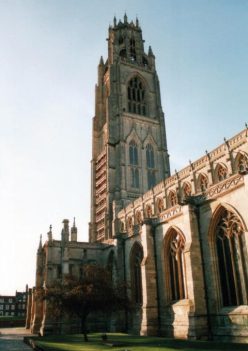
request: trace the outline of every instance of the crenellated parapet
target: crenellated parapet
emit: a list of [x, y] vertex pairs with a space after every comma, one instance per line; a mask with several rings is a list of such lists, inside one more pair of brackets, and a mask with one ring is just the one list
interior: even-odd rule
[[146, 218], [157, 217], [161, 222], [165, 222], [170, 218], [180, 215], [182, 206], [189, 196], [196, 196], [202, 194], [208, 199], [213, 199], [229, 192], [244, 184], [244, 176], [248, 171], [248, 130], [247, 128], [228, 140], [224, 139], [224, 143], [220, 145], [210, 152], [206, 151], [206, 154], [179, 171], [175, 171], [175, 174], [157, 184], [157, 185], [123, 209], [115, 216], [118, 221], [119, 232], [128, 232], [130, 236], [138, 231], [137, 226], [141, 228], [141, 225]]

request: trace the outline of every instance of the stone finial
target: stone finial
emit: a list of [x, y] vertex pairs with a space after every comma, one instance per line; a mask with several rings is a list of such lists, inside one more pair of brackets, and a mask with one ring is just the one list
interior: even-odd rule
[[116, 16], [114, 16], [113, 22], [114, 24], [114, 26], [115, 28], [117, 23]]
[[48, 240], [49, 242], [52, 241], [52, 225], [50, 225], [49, 228], [49, 232], [47, 233], [48, 237]]
[[124, 18], [124, 22], [125, 24], [128, 23], [128, 19], [125, 11]]
[[151, 46], [149, 46], [148, 53], [149, 56], [154, 56]]
[[69, 241], [69, 221], [68, 219], [64, 219], [62, 223], [64, 224], [61, 234], [61, 238], [63, 242], [65, 242]]
[[42, 250], [42, 234], [40, 234], [39, 246], [38, 247], [38, 252]]
[[75, 222], [75, 218], [74, 216], [73, 226], [71, 228], [71, 241], [77, 241], [77, 228]]
[[103, 57], [101, 56], [100, 58], [99, 65], [104, 65]]
[[136, 15], [136, 27], [139, 27], [139, 21]]

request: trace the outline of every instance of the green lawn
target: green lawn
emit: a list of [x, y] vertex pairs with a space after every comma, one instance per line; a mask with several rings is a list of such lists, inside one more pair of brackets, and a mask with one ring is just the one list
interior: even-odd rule
[[234, 351], [241, 350], [243, 351], [248, 350], [248, 345], [220, 343], [213, 342], [193, 341], [176, 340], [154, 337], [145, 337], [133, 336], [125, 334], [108, 334], [108, 339], [104, 345], [101, 338], [101, 334], [96, 333], [94, 334], [89, 334], [89, 342], [84, 342], [82, 335], [50, 336], [35, 338], [35, 344], [48, 351], [58, 351], [62, 350], [67, 351], [95, 351], [104, 350], [127, 351], [158, 351], [162, 350], [167, 351], [176, 351], [174, 350], [189, 351], [196, 350], [205, 351], [209, 350], [214, 351], [226, 350]]
[[0, 321], [13, 321], [20, 320], [24, 320], [26, 319], [22, 316], [0, 316]]

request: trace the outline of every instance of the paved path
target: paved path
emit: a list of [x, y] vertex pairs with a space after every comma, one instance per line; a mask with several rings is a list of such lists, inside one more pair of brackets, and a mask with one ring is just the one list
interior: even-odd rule
[[26, 336], [30, 335], [30, 332], [24, 328], [0, 328], [0, 351], [31, 351], [32, 349], [23, 342], [23, 337]]

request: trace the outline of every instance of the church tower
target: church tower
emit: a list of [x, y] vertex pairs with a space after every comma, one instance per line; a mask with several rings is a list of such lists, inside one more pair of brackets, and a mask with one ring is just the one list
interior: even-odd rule
[[95, 115], [93, 122], [92, 169], [91, 210], [91, 218], [89, 238], [90, 242], [110, 242], [113, 236], [112, 229], [113, 211], [118, 211], [149, 190], [156, 184], [170, 175], [169, 158], [167, 150], [164, 116], [161, 105], [159, 82], [155, 66], [155, 57], [150, 46], [147, 54], [144, 50], [144, 42], [138, 20], [129, 22], [125, 14], [124, 20], [117, 22], [115, 17], [113, 25], [109, 27], [108, 46], [108, 57], [106, 61], [101, 57], [98, 69], [98, 81], [95, 92]]

